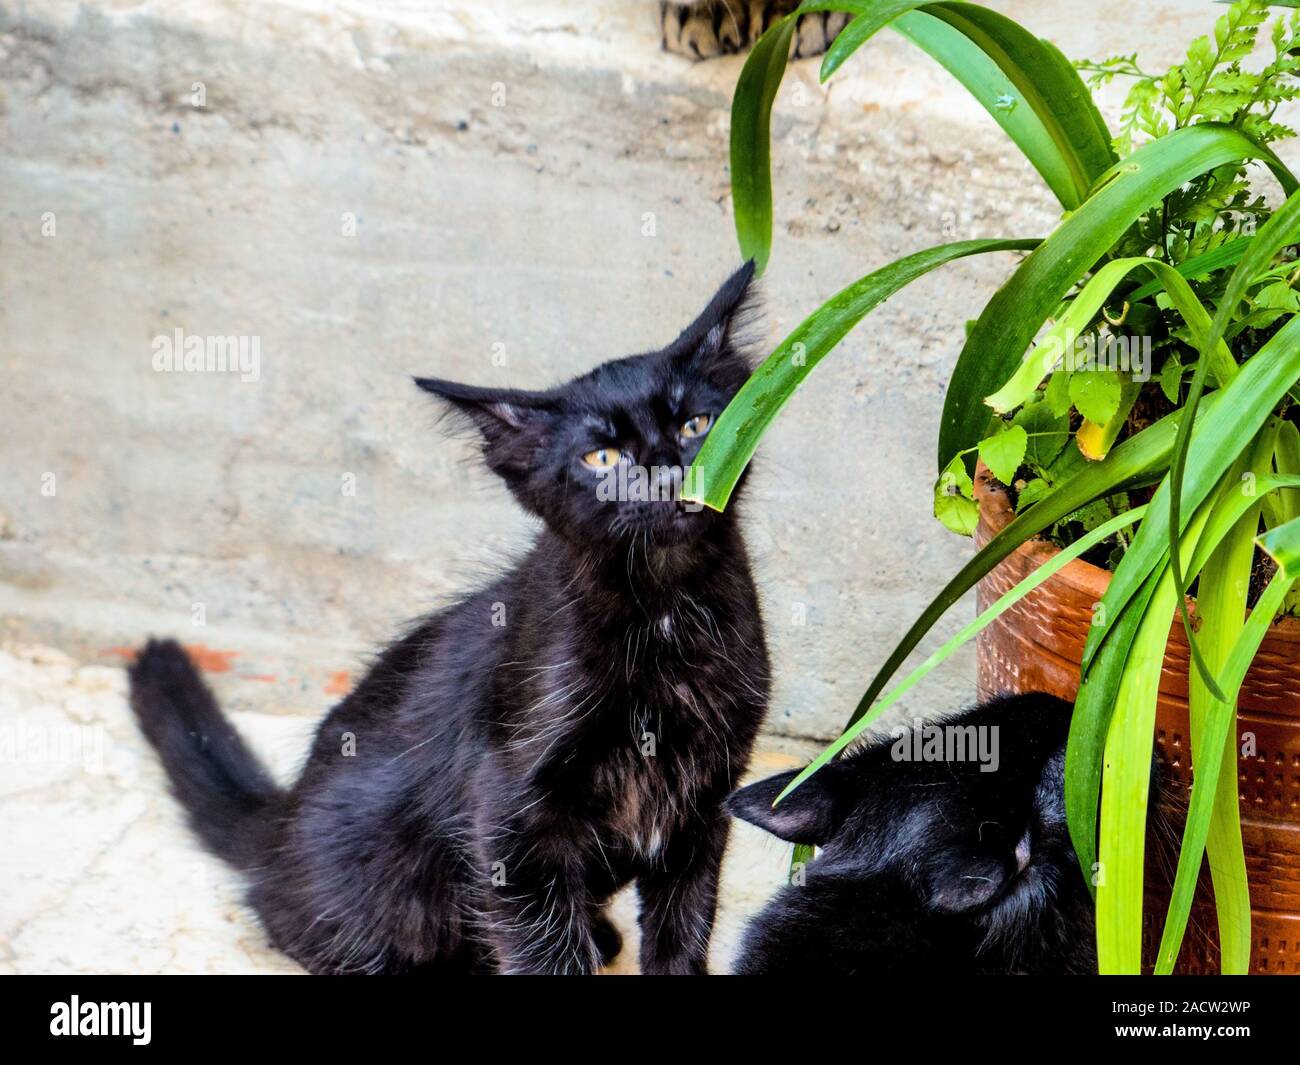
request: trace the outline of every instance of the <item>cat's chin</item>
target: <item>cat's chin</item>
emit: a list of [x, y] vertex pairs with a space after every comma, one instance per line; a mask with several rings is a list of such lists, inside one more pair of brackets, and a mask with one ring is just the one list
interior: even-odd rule
[[710, 515], [702, 509], [692, 510], [677, 502], [670, 508], [665, 508], [666, 513], [655, 517], [651, 524], [651, 537], [656, 543], [677, 545], [690, 542], [698, 538], [707, 528], [710, 523]]
[[699, 539], [712, 523], [712, 513], [700, 508], [689, 508], [681, 502], [657, 504], [654, 509], [641, 514], [634, 520], [621, 520], [616, 523], [612, 542], [626, 544], [633, 541], [639, 546], [643, 544], [660, 547], [675, 547], [687, 545]]

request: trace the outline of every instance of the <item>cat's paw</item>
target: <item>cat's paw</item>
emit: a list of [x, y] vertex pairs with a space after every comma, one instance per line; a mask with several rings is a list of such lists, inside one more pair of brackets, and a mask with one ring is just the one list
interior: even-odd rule
[[[790, 13], [797, 7], [798, 0], [696, 0], [684, 3], [664, 0], [660, 4], [661, 41], [663, 50], [697, 60], [737, 54], [752, 46], [773, 21]], [[815, 12], [799, 17], [791, 46], [791, 57], [797, 59], [823, 54], [852, 16], [842, 12]]]
[[708, 0], [692, 3], [676, 3], [665, 0], [660, 5], [661, 42], [665, 51], [698, 60], [737, 54], [751, 43], [748, 31], [748, 14], [744, 5], [730, 0]]
[[600, 913], [593, 922], [592, 935], [599, 957], [599, 964], [602, 968], [612, 963], [620, 954], [623, 944], [623, 939], [621, 934], [606, 915]]
[[797, 23], [790, 56], [796, 60], [820, 55], [824, 53], [852, 16], [843, 12], [815, 12], [801, 17]]

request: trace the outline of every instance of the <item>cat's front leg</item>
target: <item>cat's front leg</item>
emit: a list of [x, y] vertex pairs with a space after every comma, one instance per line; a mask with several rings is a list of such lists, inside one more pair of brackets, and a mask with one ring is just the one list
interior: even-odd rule
[[586, 975], [600, 966], [600, 951], [596, 941], [592, 907], [585, 881], [584, 869], [571, 839], [526, 838], [508, 853], [489, 863], [492, 879], [487, 898], [486, 929], [497, 956], [501, 974]]
[[715, 913], [719, 874], [729, 826], [726, 816], [718, 812], [710, 819], [693, 822], [670, 836], [661, 854], [638, 879], [641, 936], [640, 965], [643, 974], [707, 975], [707, 954]]

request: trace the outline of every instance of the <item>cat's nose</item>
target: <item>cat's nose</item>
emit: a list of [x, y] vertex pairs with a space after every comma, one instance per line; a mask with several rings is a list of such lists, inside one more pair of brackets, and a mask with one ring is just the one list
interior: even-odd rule
[[664, 500], [677, 499], [679, 494], [682, 481], [682, 472], [679, 466], [670, 464], [666, 459], [655, 466], [658, 493], [657, 498]]

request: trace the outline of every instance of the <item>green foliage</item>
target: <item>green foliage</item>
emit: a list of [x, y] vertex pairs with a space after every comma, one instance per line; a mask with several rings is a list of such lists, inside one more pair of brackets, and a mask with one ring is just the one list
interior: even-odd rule
[[1212, 36], [1201, 36], [1190, 44], [1185, 60], [1159, 75], [1146, 74], [1138, 67], [1136, 54], [1114, 57], [1098, 63], [1082, 62], [1075, 65], [1088, 74], [1087, 82], [1095, 88], [1120, 75], [1134, 78], [1125, 102], [1115, 146], [1121, 157], [1130, 153], [1137, 142], [1158, 137], [1198, 121], [1236, 123], [1263, 143], [1293, 134], [1272, 120], [1279, 103], [1294, 98], [1299, 90], [1293, 80], [1300, 64], [1293, 52], [1300, 37], [1300, 11], [1278, 19], [1271, 30], [1272, 58], [1260, 71], [1250, 72], [1242, 64], [1254, 51], [1258, 35], [1268, 16], [1268, 4], [1262, 0], [1238, 0], [1217, 20]]
[[961, 535], [973, 536], [979, 517], [979, 508], [974, 499], [974, 485], [961, 456], [956, 456], [940, 476], [936, 484], [934, 495], [934, 514], [949, 529]]
[[1097, 423], [1108, 422], [1117, 411], [1120, 403], [1122, 389], [1119, 377], [1115, 372], [1108, 370], [1085, 370], [1072, 373], [1069, 382], [1069, 395], [1074, 406], [1085, 419]]
[[[1072, 838], [1085, 871], [1101, 856], [1108, 880], [1098, 888], [1098, 951], [1103, 971], [1137, 971], [1141, 930], [1143, 839], [1155, 707], [1172, 613], [1185, 609], [1187, 584], [1198, 576], [1206, 586], [1196, 631], [1187, 622], [1197, 674], [1190, 678], [1195, 791], [1160, 949], [1159, 970], [1172, 968], [1182, 941], [1196, 871], [1210, 854], [1225, 971], [1244, 971], [1250, 944], [1249, 904], [1233, 773], [1229, 769], [1236, 692], [1275, 613], [1300, 607], [1300, 389], [1300, 194], [1297, 181], [1267, 145], [1294, 135], [1277, 118], [1278, 106], [1300, 96], [1300, 12], [1269, 22], [1264, 0], [1238, 0], [1168, 72], [1148, 73], [1135, 53], [1072, 66], [1051, 46], [1011, 20], [973, 4], [926, 0], [805, 0], [799, 11], [843, 10], [855, 16], [827, 53], [821, 73], [827, 78], [882, 28], [894, 30], [950, 71], [1019, 148], [1062, 204], [1062, 222], [1042, 240], [974, 241], [928, 249], [874, 270], [815, 310], [766, 360], [719, 419], [693, 468], [686, 496], [721, 509], [763, 434], [816, 363], [874, 307], [913, 279], [961, 255], [1016, 249], [1031, 251], [972, 321], [946, 393], [933, 512], [950, 530], [971, 536], [980, 520], [972, 473], [977, 458], [1013, 491], [1016, 516], [951, 577], [886, 658], [852, 712], [844, 733], [793, 783], [792, 788], [845, 748], [872, 719], [955, 647], [951, 642], [886, 696], [881, 694], [937, 620], [1030, 537], [1048, 536], [1065, 550], [958, 635], [966, 640], [1069, 558], [1083, 557], [1114, 570], [1085, 647], [1066, 763], [1066, 805]], [[733, 199], [742, 250], [763, 261], [771, 250], [770, 108], [785, 68], [790, 19], [774, 24], [746, 64], [732, 106]], [[1130, 80], [1117, 137], [1106, 128], [1082, 76], [1094, 87]], [[1257, 543], [1278, 570], [1244, 626], [1242, 617]], [[1250, 161], [1265, 162], [1289, 198], [1275, 207], [1251, 185]]]
[[[1213, 35], [1200, 37], [1190, 44], [1185, 59], [1160, 75], [1147, 74], [1137, 66], [1135, 54], [1116, 56], [1098, 63], [1081, 62], [1076, 65], [1094, 88], [1122, 75], [1132, 79], [1114, 143], [1118, 155], [1127, 157], [1140, 144], [1188, 126], [1205, 122], [1225, 123], [1239, 129], [1262, 145], [1294, 136], [1294, 131], [1274, 119], [1279, 105], [1300, 95], [1300, 10], [1276, 19], [1269, 34], [1271, 57], [1258, 71], [1246, 69], [1269, 13], [1266, 0], [1238, 0], [1217, 20]], [[1244, 166], [1233, 164], [1214, 169], [1166, 198], [1159, 209], [1141, 221], [1122, 254], [1145, 254], [1150, 247], [1158, 247], [1167, 262], [1181, 261], [1214, 249], [1239, 232], [1251, 232], [1267, 210], [1262, 199], [1252, 193]]]

